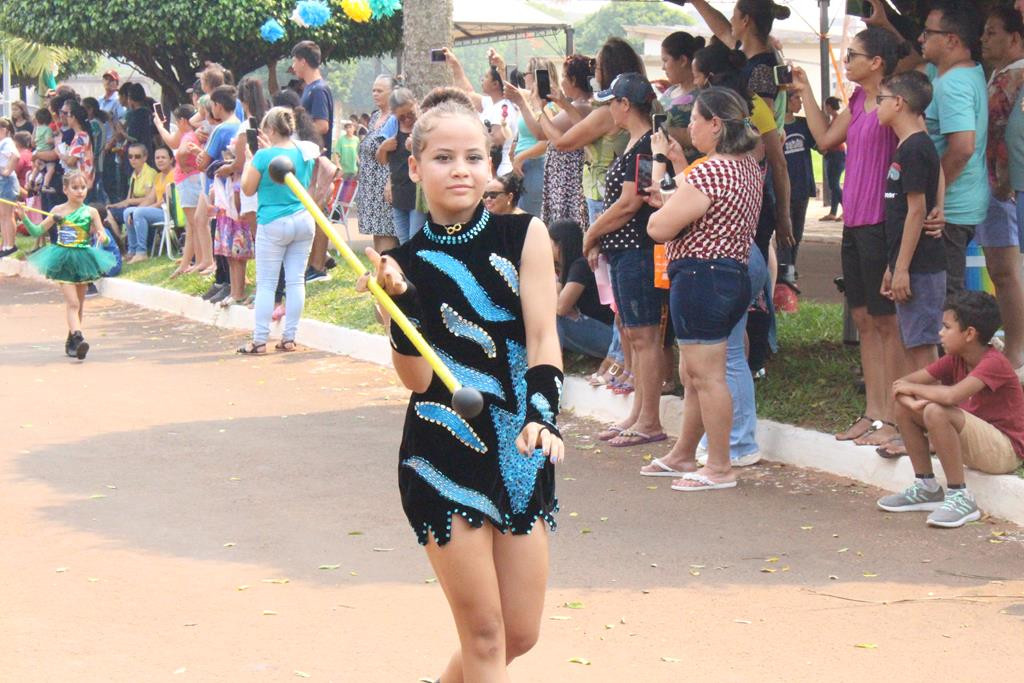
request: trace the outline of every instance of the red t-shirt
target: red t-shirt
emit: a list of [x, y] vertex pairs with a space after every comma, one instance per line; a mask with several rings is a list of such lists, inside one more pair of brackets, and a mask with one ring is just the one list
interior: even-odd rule
[[19, 160], [16, 166], [15, 172], [19, 182], [20, 187], [27, 189], [28, 185], [27, 179], [29, 172], [33, 169], [32, 150], [28, 149], [23, 149], [19, 151]]
[[926, 371], [942, 384], [952, 386], [969, 376], [976, 377], [984, 383], [984, 388], [961, 403], [960, 408], [991, 424], [1008, 436], [1018, 457], [1024, 459], [1024, 393], [1019, 380], [1009, 362], [1003, 354], [991, 347], [973, 369], [969, 369], [961, 356], [946, 355], [928, 366]]

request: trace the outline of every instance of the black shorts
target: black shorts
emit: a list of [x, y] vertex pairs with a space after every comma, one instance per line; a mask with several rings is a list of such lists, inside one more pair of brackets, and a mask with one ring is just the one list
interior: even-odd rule
[[894, 315], [896, 311], [894, 303], [881, 295], [880, 291], [888, 260], [887, 249], [883, 223], [852, 228], [844, 226], [841, 251], [842, 270], [848, 307], [852, 309], [866, 307], [869, 314], [875, 316]]

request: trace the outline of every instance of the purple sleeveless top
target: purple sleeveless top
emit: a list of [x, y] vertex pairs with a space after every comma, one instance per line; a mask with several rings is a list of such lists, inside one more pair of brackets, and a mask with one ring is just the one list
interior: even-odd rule
[[887, 173], [899, 140], [891, 129], [878, 123], [877, 109], [869, 113], [864, 110], [866, 95], [864, 90], [858, 86], [850, 100], [851, 121], [848, 129], [846, 167], [843, 189], [844, 225], [852, 228], [884, 223], [884, 195]]

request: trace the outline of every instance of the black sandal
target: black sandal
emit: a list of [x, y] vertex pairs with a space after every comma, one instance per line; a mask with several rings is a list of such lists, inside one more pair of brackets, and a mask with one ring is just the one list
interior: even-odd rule
[[275, 345], [275, 349], [282, 351], [289, 352], [296, 351], [296, 344], [294, 340], [286, 340], [282, 339]]
[[266, 343], [256, 344], [250, 340], [243, 346], [238, 348], [236, 352], [240, 354], [249, 355], [260, 355], [266, 353]]

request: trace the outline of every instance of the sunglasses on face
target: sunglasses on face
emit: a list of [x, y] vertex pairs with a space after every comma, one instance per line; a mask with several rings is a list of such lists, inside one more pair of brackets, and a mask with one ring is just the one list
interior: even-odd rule
[[851, 49], [847, 49], [846, 54], [846, 61], [848, 62], [852, 61], [855, 57], [860, 56], [871, 59], [871, 56], [865, 53], [856, 51]]
[[145, 158], [143, 155], [133, 154], [129, 154], [127, 158], [132, 159], [139, 160]]
[[951, 35], [955, 33], [953, 31], [939, 30], [924, 28], [921, 33], [921, 35], [925, 40], [929, 39], [933, 35]]
[[507, 193], [503, 191], [487, 191], [483, 193], [483, 199], [495, 199], [500, 196]]

